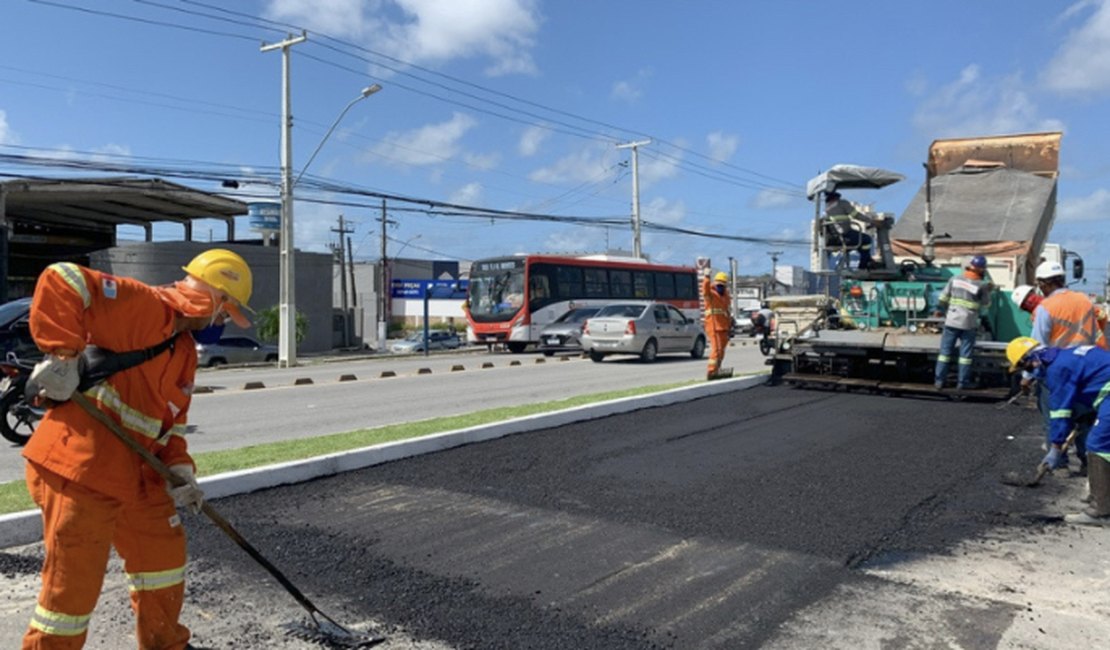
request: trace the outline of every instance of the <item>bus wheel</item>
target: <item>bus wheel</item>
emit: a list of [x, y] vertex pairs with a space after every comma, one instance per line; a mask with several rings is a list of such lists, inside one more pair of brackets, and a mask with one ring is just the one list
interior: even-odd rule
[[590, 359], [594, 362], [598, 362], [599, 363], [603, 361], [604, 357], [602, 353], [596, 351], [590, 350], [589, 355]]
[[514, 354], [518, 354], [524, 352], [527, 346], [527, 343], [519, 342], [507, 342], [507, 347], [510, 352]]

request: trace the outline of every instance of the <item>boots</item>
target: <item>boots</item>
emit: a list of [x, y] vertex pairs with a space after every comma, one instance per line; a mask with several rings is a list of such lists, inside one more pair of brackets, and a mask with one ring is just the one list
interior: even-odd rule
[[1088, 477], [1090, 488], [1090, 494], [1087, 501], [1089, 505], [1080, 513], [1066, 515], [1064, 519], [1067, 523], [1096, 526], [1110, 526], [1110, 462], [1098, 454], [1090, 453], [1088, 457]]

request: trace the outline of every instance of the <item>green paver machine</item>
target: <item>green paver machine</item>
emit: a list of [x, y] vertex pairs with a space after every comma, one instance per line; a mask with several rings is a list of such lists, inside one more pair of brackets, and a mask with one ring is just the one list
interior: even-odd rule
[[971, 255], [984, 255], [988, 261], [988, 278], [995, 286], [989, 306], [982, 314], [974, 356], [973, 380], [978, 387], [959, 394], [1000, 400], [1014, 390], [1004, 353], [1007, 341], [1030, 332], [1031, 318], [1014, 304], [1009, 293], [1016, 285], [1030, 283], [1054, 218], [1060, 132], [1006, 136], [936, 140], [929, 149], [925, 183], [895, 224], [890, 214], [873, 212], [857, 205], [850, 227], [871, 235], [876, 251], [871, 269], [852, 269], [852, 250], [828, 236], [828, 222], [821, 212], [822, 199], [830, 192], [864, 188], [880, 188], [902, 180], [901, 174], [870, 167], [838, 164], [808, 182], [807, 194], [816, 204], [813, 232], [813, 268], [828, 279], [824, 295], [771, 297], [770, 303], [777, 316], [776, 351], [772, 359], [775, 377], [794, 384], [857, 387], [884, 392], [934, 392], [933, 377], [943, 324], [938, 299], [950, 276], [961, 273], [965, 262]]

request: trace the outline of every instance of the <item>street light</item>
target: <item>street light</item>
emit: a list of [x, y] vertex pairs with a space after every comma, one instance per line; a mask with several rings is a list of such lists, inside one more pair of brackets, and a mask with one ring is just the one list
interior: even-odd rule
[[[363, 89], [358, 97], [349, 102], [339, 114], [319, 143], [295, 180], [290, 179], [292, 153], [291, 136], [292, 121], [289, 104], [288, 62], [286, 62], [283, 98], [283, 154], [280, 273], [279, 354], [278, 367], [291, 367], [296, 365], [295, 314], [295, 295], [293, 206], [294, 188], [340, 121], [353, 105], [382, 89], [377, 83]], [[285, 45], [284, 49], [287, 58], [289, 45]]]
[[359, 96], [351, 100], [339, 114], [321, 140], [311, 155], [294, 182], [294, 186], [298, 183], [338, 124], [353, 105], [360, 101], [381, 90], [382, 86], [376, 83], [373, 85], [363, 88]]

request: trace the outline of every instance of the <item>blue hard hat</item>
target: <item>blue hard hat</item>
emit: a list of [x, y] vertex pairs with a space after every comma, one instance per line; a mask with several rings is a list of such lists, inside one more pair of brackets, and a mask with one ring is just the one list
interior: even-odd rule
[[978, 269], [985, 269], [987, 266], [987, 262], [985, 257], [981, 255], [977, 255], [972, 257], [969, 263], [970, 267]]

